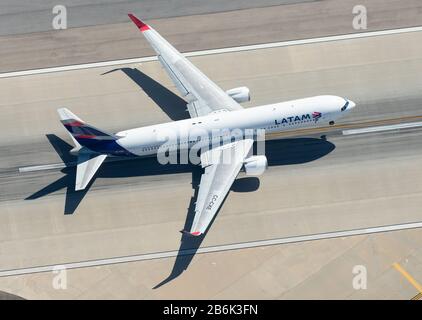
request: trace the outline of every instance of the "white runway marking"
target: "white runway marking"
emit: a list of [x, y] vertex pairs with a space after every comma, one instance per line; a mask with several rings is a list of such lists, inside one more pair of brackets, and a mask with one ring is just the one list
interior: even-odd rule
[[56, 164], [40, 165], [24, 167], [19, 168], [19, 172], [21, 173], [25, 172], [40, 171], [46, 170], [57, 169], [65, 168], [67, 166], [63, 163], [58, 163]]
[[371, 133], [389, 131], [401, 129], [407, 129], [419, 127], [422, 127], [422, 122], [414, 122], [412, 123], [407, 123], [391, 125], [362, 128], [356, 129], [343, 130], [342, 133], [344, 135], [353, 135], [358, 134]]
[[[398, 224], [383, 226], [349, 230], [290, 237], [239, 243], [199, 248], [195, 253], [209, 253], [222, 251], [235, 250], [258, 247], [308, 241], [336, 238], [370, 234], [383, 232], [403, 230], [418, 228], [422, 228], [422, 222], [416, 222], [412, 223]], [[136, 255], [93, 260], [53, 265], [15, 269], [0, 271], [0, 277], [21, 275], [44, 272], [50, 272], [59, 266], [62, 268], [70, 269], [90, 267], [147, 260], [175, 257], [179, 255], [187, 255], [194, 254], [195, 250], [184, 250], [180, 252], [176, 250], [172, 251]]]
[[[346, 40], [370, 37], [381, 36], [405, 33], [422, 31], [422, 26], [417, 27], [403, 28], [369, 32], [340, 35], [297, 40], [277, 42], [262, 44], [223, 48], [198, 51], [185, 53], [185, 56], [189, 57], [209, 55], [233, 52], [247, 51], [280, 47], [299, 45]], [[156, 56], [149, 57], [136, 58], [81, 64], [46, 68], [20, 71], [16, 71], [4, 73], [0, 73], [0, 78], [4, 78], [22, 76], [50, 73], [84, 69], [111, 66], [139, 63], [158, 60]]]

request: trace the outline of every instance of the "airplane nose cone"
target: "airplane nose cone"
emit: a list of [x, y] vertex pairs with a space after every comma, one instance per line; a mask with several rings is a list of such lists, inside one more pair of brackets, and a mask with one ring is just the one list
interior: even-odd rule
[[343, 98], [342, 98], [344, 102], [344, 105], [340, 108], [341, 112], [345, 111], [349, 111], [353, 109], [356, 105], [353, 101]]

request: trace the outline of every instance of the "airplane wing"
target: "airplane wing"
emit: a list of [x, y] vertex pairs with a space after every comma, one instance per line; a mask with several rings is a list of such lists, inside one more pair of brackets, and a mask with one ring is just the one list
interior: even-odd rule
[[170, 44], [157, 32], [152, 28], [141, 21], [133, 15], [129, 14], [130, 19], [135, 23], [158, 55], [158, 59], [166, 71], [180, 93], [188, 103], [188, 111], [191, 117], [197, 117], [206, 115], [215, 111], [223, 109], [229, 111], [238, 110], [243, 108], [237, 102], [207, 77]]
[[201, 165], [205, 167], [205, 171], [201, 177], [200, 185], [197, 200], [195, 206], [195, 217], [190, 232], [191, 235], [198, 236], [204, 233], [220, 207], [223, 201], [228, 193], [244, 162], [251, 150], [253, 143], [253, 139], [245, 139], [217, 147], [201, 154]]

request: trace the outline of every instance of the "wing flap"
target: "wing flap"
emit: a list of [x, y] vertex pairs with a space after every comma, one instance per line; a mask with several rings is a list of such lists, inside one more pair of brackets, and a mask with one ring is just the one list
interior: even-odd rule
[[209, 106], [203, 103], [200, 102], [202, 101], [195, 100], [191, 102], [190, 101], [187, 105], [187, 108], [189, 113], [192, 118], [203, 116], [213, 112], [213, 110], [209, 108]]
[[161, 55], [158, 55], [158, 59], [163, 67], [166, 71], [169, 76], [175, 85], [177, 89], [182, 95], [183, 96], [187, 96], [189, 93], [188, 89], [184, 86], [182, 82], [178, 77], [176, 74], [166, 62]]
[[199, 235], [205, 232], [223, 202], [239, 172], [243, 165], [245, 159], [251, 150], [253, 143], [253, 139], [246, 139], [218, 147], [208, 151], [201, 157], [201, 161], [204, 161], [205, 170], [201, 178], [198, 195], [195, 207], [195, 217], [190, 232], [193, 235]]

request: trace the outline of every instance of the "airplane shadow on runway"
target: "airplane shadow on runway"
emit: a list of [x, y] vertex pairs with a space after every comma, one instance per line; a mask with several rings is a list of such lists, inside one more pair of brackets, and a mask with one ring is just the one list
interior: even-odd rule
[[[25, 200], [32, 200], [40, 198], [57, 191], [66, 188], [66, 193], [64, 209], [64, 214], [73, 214], [92, 185], [97, 178], [113, 178], [161, 175], [165, 174], [192, 173], [192, 186], [194, 193], [190, 201], [184, 226], [182, 230], [190, 230], [194, 215], [194, 208], [202, 172], [202, 167], [188, 164], [184, 165], [161, 165], [155, 157], [151, 158], [105, 162], [86, 189], [82, 191], [74, 191], [75, 177], [75, 166], [63, 168], [64, 176], [26, 198]], [[311, 138], [290, 138], [279, 140], [270, 140], [265, 142], [265, 148], [269, 166], [277, 166], [298, 164], [310, 162], [325, 156], [335, 149], [334, 144], [323, 139]], [[187, 269], [207, 234], [197, 237], [193, 237], [182, 233], [178, 254], [172, 270], [169, 276], [153, 288], [158, 288], [178, 277]], [[73, 147], [54, 135], [46, 136], [65, 164], [74, 164], [76, 159], [67, 152]], [[255, 177], [243, 177], [237, 179], [229, 192], [252, 192], [259, 188], [259, 179]]]
[[[131, 160], [113, 161], [106, 160], [85, 190], [81, 191], [74, 191], [76, 169], [72, 164], [76, 163], [76, 158], [68, 153], [73, 147], [55, 135], [48, 134], [47, 138], [61, 158], [68, 166], [62, 170], [65, 175], [56, 181], [27, 197], [26, 200], [32, 200], [40, 198], [57, 191], [66, 188], [66, 193], [64, 209], [64, 214], [73, 214], [97, 178], [113, 178], [161, 175], [165, 174], [192, 173], [192, 188], [194, 192], [187, 209], [187, 214], [183, 230], [190, 230], [194, 216], [194, 209], [199, 187], [200, 178], [203, 171], [200, 166], [186, 165], [160, 165], [155, 158], [148, 158]], [[293, 165], [310, 162], [323, 157], [335, 149], [333, 144], [323, 139], [309, 138], [293, 138], [280, 140], [270, 140], [265, 142], [266, 154], [269, 166]], [[186, 110], [186, 102], [181, 98], [151, 78], [135, 68], [122, 68], [109, 71], [103, 75], [120, 70], [132, 80], [173, 120], [179, 120], [189, 118], [189, 114]], [[158, 288], [181, 275], [189, 266], [194, 256], [201, 245], [207, 233], [198, 237], [193, 237], [182, 233], [177, 257], [169, 276], [154, 287]], [[257, 190], [260, 184], [259, 179], [255, 177], [237, 178], [229, 192], [251, 192]]]
[[[266, 142], [265, 151], [269, 166], [277, 166], [299, 164], [313, 161], [325, 156], [335, 149], [335, 145], [323, 139], [309, 138], [296, 138], [294, 139], [272, 140]], [[177, 257], [169, 276], [154, 287], [156, 289], [179, 277], [188, 267], [211, 227], [220, 210], [224, 207], [224, 203], [231, 192], [252, 192], [259, 188], [260, 182], [257, 177], [245, 177], [241, 178], [237, 178], [225, 198], [222, 205], [210, 224], [210, 226], [204, 234], [198, 237], [194, 237], [182, 233], [182, 235]], [[192, 186], [194, 190], [194, 194], [191, 199], [183, 231], [184, 230], [189, 230], [193, 222], [195, 202], [198, 193], [201, 171], [196, 167], [192, 174]]]
[[117, 71], [121, 71], [124, 73], [144, 91], [167, 115], [172, 120], [174, 121], [191, 118], [187, 110], [186, 101], [147, 75], [135, 68], [118, 68], [106, 72], [101, 75], [109, 74]]

